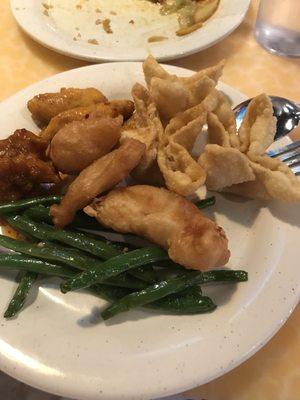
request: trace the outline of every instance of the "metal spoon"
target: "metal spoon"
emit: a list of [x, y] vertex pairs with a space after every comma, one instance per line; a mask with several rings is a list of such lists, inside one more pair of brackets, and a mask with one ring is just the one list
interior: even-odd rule
[[[282, 137], [290, 133], [293, 129], [297, 127], [300, 122], [300, 105], [297, 104], [287, 99], [281, 97], [273, 96], [269, 96], [272, 102], [274, 113], [274, 115], [277, 119], [277, 127], [275, 136], [274, 140], [280, 139]], [[237, 106], [232, 110], [235, 112], [236, 117], [237, 127], [239, 128], [244, 117], [247, 109], [248, 105], [252, 99], [248, 99]]]

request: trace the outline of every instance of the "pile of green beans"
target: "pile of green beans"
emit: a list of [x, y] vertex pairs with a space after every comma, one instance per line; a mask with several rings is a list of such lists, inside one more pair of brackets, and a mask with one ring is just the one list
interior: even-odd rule
[[[199, 314], [213, 311], [217, 307], [209, 297], [203, 295], [200, 285], [212, 282], [244, 282], [248, 280], [246, 271], [218, 270], [204, 272], [187, 270], [169, 259], [166, 251], [156, 246], [136, 248], [124, 244], [108, 242], [104, 237], [91, 235], [87, 230], [101, 229], [91, 218], [79, 213], [67, 230], [58, 230], [53, 227], [48, 205], [61, 201], [59, 195], [0, 204], [0, 215], [11, 227], [20, 232], [26, 237], [26, 242], [0, 235], [0, 246], [14, 252], [0, 254], [0, 269], [10, 269], [22, 272], [17, 289], [4, 314], [5, 318], [12, 318], [21, 311], [33, 286], [38, 280], [39, 275], [54, 276], [63, 279], [60, 290], [64, 293], [80, 289], [85, 289], [97, 296], [112, 303], [102, 313], [102, 317], [106, 320], [131, 309], [139, 307], [175, 314]], [[209, 198], [195, 204], [200, 209], [215, 204], [215, 198]]]

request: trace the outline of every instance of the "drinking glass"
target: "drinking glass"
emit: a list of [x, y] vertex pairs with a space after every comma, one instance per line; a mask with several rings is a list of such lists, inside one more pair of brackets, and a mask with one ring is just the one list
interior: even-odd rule
[[300, 0], [261, 0], [258, 13], [255, 30], [255, 35], [258, 42], [267, 50], [272, 53], [284, 56], [293, 57], [300, 57]]

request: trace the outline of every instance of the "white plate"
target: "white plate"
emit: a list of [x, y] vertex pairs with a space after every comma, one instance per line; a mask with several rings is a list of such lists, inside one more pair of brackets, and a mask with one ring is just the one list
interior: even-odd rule
[[[33, 304], [25, 309], [16, 320], [7, 322], [1, 317], [15, 286], [11, 274], [0, 272], [0, 304], [1, 308], [0, 331], [0, 369], [17, 378], [35, 387], [71, 398], [91, 400], [97, 399], [130, 400], [152, 399], [174, 394], [204, 383], [223, 374], [247, 359], [269, 340], [290, 315], [299, 298], [300, 271], [299, 266], [299, 208], [273, 203], [266, 207], [259, 202], [218, 197], [216, 209], [216, 220], [224, 228], [229, 238], [232, 255], [229, 266], [235, 269], [246, 269], [249, 273], [249, 282], [234, 286], [228, 285], [213, 286], [207, 289], [219, 306], [215, 312], [207, 315], [183, 316], [170, 316], [136, 310], [122, 315], [106, 324], [99, 319], [99, 310], [106, 303], [86, 293], [70, 293], [64, 296], [60, 293], [54, 280], [46, 279], [40, 288]], [[136, 81], [143, 82], [141, 63], [115, 63], [90, 66], [60, 74], [36, 84], [20, 92], [0, 105], [0, 118], [1, 134], [4, 138], [18, 128], [36, 129], [26, 108], [26, 103], [34, 94], [58, 90], [61, 86], [99, 87], [109, 98], [128, 97], [132, 86]], [[236, 104], [246, 98], [242, 94], [224, 84], [219, 86]], [[171, 73], [189, 75], [190, 71], [170, 66], [166, 67]]]
[[[175, 32], [178, 28], [177, 15], [161, 16], [157, 6], [147, 1], [135, 0], [88, 0], [26, 0], [26, 6], [24, 0], [10, 0], [12, 11], [17, 21], [24, 31], [41, 44], [66, 55], [90, 61], [137, 61], [144, 60], [150, 53], [160, 60], [168, 60], [178, 58], [204, 49], [214, 44], [229, 34], [242, 22], [249, 6], [250, 0], [222, 0], [218, 9], [214, 16], [207, 21], [202, 28], [189, 35], [182, 37], [176, 36]], [[105, 33], [101, 25], [96, 25], [96, 20], [107, 18], [111, 19], [112, 34]], [[150, 44], [148, 38], [153, 36], [163, 36], [169, 38], [167, 40]], [[43, 3], [55, 6], [48, 11], [49, 16], [42, 14], [45, 10]], [[97, 39], [98, 45], [87, 43], [91, 39]], [[96, 9], [101, 9], [103, 13], [96, 13]], [[112, 15], [110, 11], [116, 11], [118, 15]], [[83, 7], [76, 9], [76, 4]], [[134, 20], [134, 25], [128, 22]], [[78, 38], [78, 33], [82, 35]], [[74, 37], [79, 40], [74, 41]]]

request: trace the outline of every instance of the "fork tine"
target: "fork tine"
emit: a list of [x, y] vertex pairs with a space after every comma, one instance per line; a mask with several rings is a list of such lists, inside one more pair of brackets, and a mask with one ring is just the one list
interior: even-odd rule
[[267, 152], [267, 156], [268, 155], [271, 157], [275, 157], [285, 153], [289, 151], [295, 150], [296, 149], [300, 147], [300, 140], [295, 142], [294, 142], [283, 147], [279, 148], [275, 150], [271, 150]]
[[300, 155], [300, 146], [299, 148], [291, 151], [286, 152], [278, 156], [277, 158], [284, 162], [288, 162], [293, 159]]
[[291, 169], [295, 175], [300, 175], [300, 165], [298, 165], [291, 168]]
[[297, 154], [293, 157], [292, 157], [285, 161], [283, 160], [288, 167], [293, 168], [291, 167], [298, 165], [296, 164], [300, 164], [300, 153], [298, 154]]

